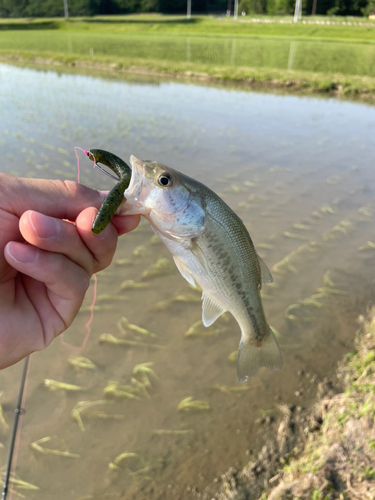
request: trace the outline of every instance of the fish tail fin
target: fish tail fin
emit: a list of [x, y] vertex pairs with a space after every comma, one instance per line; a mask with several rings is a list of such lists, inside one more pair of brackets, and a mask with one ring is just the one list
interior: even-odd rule
[[248, 378], [256, 374], [260, 367], [265, 367], [274, 370], [278, 370], [282, 368], [282, 356], [274, 335], [271, 329], [269, 329], [269, 335], [262, 342], [260, 346], [253, 344], [244, 343], [241, 339], [239, 347], [238, 361], [237, 366], [237, 375], [240, 382], [244, 382], [248, 380]]

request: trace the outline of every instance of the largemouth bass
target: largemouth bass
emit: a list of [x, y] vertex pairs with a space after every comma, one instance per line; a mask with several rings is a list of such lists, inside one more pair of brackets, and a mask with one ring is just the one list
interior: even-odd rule
[[238, 379], [243, 382], [256, 373], [261, 366], [276, 370], [282, 368], [282, 357], [273, 333], [266, 321], [260, 295], [261, 283], [272, 282], [272, 277], [267, 267], [257, 254], [249, 234], [241, 219], [230, 209], [218, 195], [201, 183], [173, 169], [154, 161], [141, 161], [131, 155], [130, 161], [132, 170], [130, 183], [125, 192], [126, 203], [121, 206], [121, 214], [140, 214], [147, 218], [153, 229], [170, 251], [181, 274], [190, 284], [199, 286], [203, 291], [203, 323], [207, 328], [224, 312], [229, 311], [237, 321], [241, 329], [237, 371]]

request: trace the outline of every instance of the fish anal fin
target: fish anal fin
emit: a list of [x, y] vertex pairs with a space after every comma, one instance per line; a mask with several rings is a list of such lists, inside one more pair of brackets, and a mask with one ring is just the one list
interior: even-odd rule
[[271, 273], [267, 266], [258, 254], [257, 255], [257, 256], [261, 272], [261, 284], [264, 284], [273, 282], [273, 278]]
[[196, 287], [196, 283], [194, 278], [192, 274], [188, 269], [183, 263], [183, 262], [173, 255], [174, 263], [175, 261], [176, 266], [181, 274], [186, 280], [188, 283], [195, 287]]
[[214, 323], [218, 317], [225, 312], [221, 305], [217, 304], [218, 303], [204, 292], [203, 291], [202, 298], [203, 301], [202, 306], [202, 320], [204, 327], [208, 327]]
[[250, 377], [256, 374], [260, 367], [265, 367], [274, 370], [278, 370], [282, 368], [282, 356], [273, 333], [270, 329], [269, 335], [262, 342], [259, 347], [253, 343], [249, 344], [242, 341], [240, 342], [237, 366], [237, 375], [240, 382], [245, 382]]

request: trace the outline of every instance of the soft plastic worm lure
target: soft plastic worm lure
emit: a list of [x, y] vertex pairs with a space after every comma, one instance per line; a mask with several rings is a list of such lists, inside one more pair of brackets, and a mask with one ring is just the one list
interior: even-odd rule
[[[107, 151], [99, 149], [93, 149], [89, 151], [84, 151], [90, 160], [94, 161], [95, 165], [110, 177], [119, 181], [110, 191], [102, 203], [94, 220], [92, 226], [92, 232], [98, 234], [102, 232], [114, 216], [116, 211], [124, 199], [124, 193], [129, 185], [131, 177], [131, 168], [119, 157]], [[110, 168], [118, 177], [113, 176], [102, 168], [98, 163], [100, 163]]]

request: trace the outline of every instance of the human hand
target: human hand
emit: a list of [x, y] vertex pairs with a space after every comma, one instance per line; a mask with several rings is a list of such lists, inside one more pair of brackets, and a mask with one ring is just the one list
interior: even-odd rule
[[0, 369], [10, 366], [34, 351], [44, 349], [58, 335], [70, 326], [79, 310], [90, 282], [91, 275], [105, 268], [111, 263], [116, 247], [118, 236], [134, 229], [139, 224], [139, 216], [115, 217], [101, 234], [96, 235], [91, 232], [91, 224], [104, 197], [99, 192], [71, 181], [56, 181], [40, 179], [23, 179], [0, 174]]

